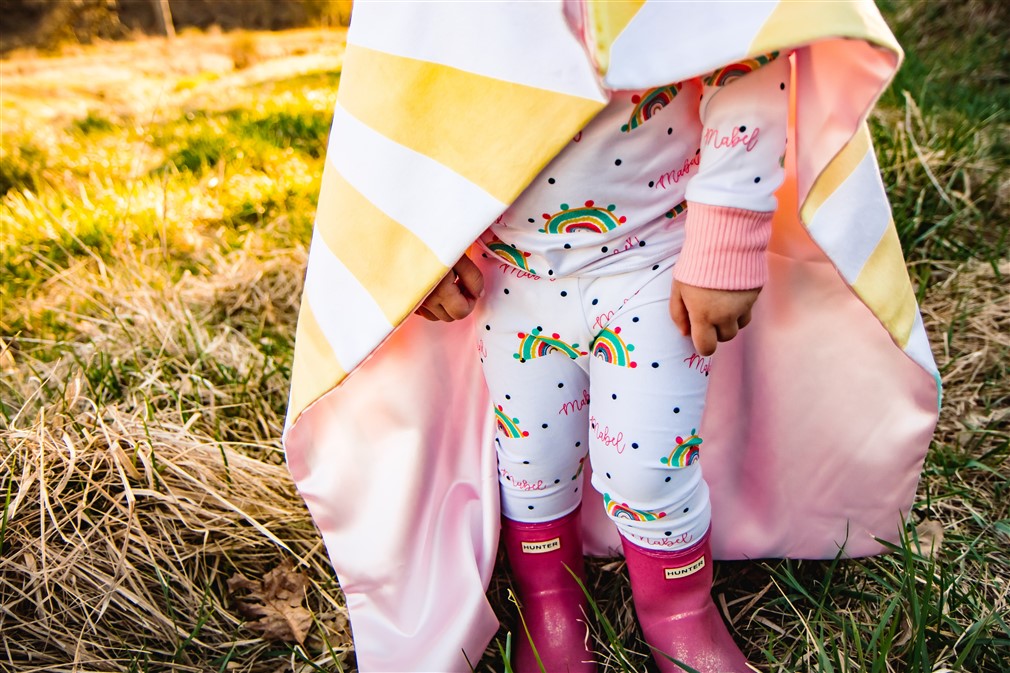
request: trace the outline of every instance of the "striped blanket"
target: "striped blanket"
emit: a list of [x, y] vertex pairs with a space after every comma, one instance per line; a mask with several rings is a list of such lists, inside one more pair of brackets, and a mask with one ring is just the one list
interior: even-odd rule
[[[611, 91], [668, 85], [773, 51], [789, 53], [793, 79], [786, 182], [781, 189], [768, 258], [770, 275], [747, 330], [718, 350], [702, 432], [708, 448], [702, 464], [713, 498], [713, 545], [717, 558], [860, 556], [880, 552], [879, 539], [893, 540], [911, 503], [938, 412], [938, 379], [864, 120], [901, 61], [901, 52], [872, 2], [691, 2], [555, 0], [546, 2], [356, 2], [334, 118], [299, 319], [285, 445], [290, 471], [322, 533], [349, 607], [360, 671], [465, 671], [479, 657], [498, 625], [483, 595], [495, 561], [499, 519], [492, 408], [482, 380], [471, 320], [436, 325], [411, 316], [418, 303], [481, 233], [607, 101]], [[603, 555], [620, 546], [596, 494], [587, 487], [586, 551]]]

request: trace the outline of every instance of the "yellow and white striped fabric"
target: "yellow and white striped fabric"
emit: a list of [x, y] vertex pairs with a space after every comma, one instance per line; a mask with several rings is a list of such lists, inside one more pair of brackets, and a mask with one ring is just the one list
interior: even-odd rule
[[[541, 3], [433, 3], [418, 7], [358, 3], [349, 38], [323, 178], [296, 343], [289, 420], [293, 421], [310, 403], [343, 380], [413, 309], [491, 220], [497, 216], [581, 126], [605, 105], [606, 98], [575, 39], [559, 46], [556, 35], [567, 30], [560, 10]], [[517, 33], [528, 48], [517, 50]], [[498, 27], [493, 31], [472, 30], [476, 27]]]
[[800, 214], [812, 238], [833, 262], [844, 280], [882, 323], [897, 344], [916, 362], [937, 377], [937, 373], [911, 283], [907, 274], [897, 234], [880, 180], [880, 174], [866, 125], [862, 124], [854, 137], [825, 169], [807, 195]]
[[[859, 47], [884, 63], [870, 99], [846, 104], [864, 115], [898, 63], [900, 51], [871, 2], [768, 2], [734, 3], [592, 2], [586, 4], [588, 50], [611, 67], [597, 74], [576, 40], [560, 40], [569, 29], [555, 3], [424, 3], [418, 6], [359, 3], [356, 7], [332, 129], [297, 336], [289, 419], [292, 423], [309, 404], [341, 382], [412, 310], [487, 224], [508, 205], [559, 150], [606, 102], [606, 88], [642, 88], [677, 81], [747, 57], [839, 37], [863, 39]], [[848, 282], [905, 351], [927, 370], [933, 366], [865, 126], [860, 118], [856, 132], [806, 188], [800, 176], [802, 221]], [[821, 53], [810, 66], [833, 74], [859, 58], [849, 44], [824, 47], [844, 52], [842, 64]], [[819, 98], [813, 104], [829, 115], [832, 107]], [[819, 82], [819, 90], [839, 84]]]

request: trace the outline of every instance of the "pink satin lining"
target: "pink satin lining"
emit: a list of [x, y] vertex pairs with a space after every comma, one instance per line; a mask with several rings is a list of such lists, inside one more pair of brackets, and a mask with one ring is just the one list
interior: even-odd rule
[[312, 406], [291, 429], [286, 441], [288, 465], [324, 540], [347, 600], [360, 671], [469, 671], [463, 651], [476, 663], [499, 624], [484, 596], [494, 566], [499, 528], [498, 487], [490, 407], [470, 323], [436, 324], [412, 317], [343, 384]]
[[[794, 81], [790, 92], [804, 91], [804, 95], [796, 99], [796, 141], [789, 144], [794, 149], [801, 142], [804, 150], [797, 166], [800, 203], [805, 199], [818, 175], [850, 139], [853, 131], [869, 112], [876, 100], [861, 92], [875, 92], [880, 90], [880, 82], [888, 82], [896, 68], [896, 57], [894, 53], [861, 41], [836, 39], [823, 41], [798, 50], [794, 54]], [[837, 67], [842, 61], [848, 66], [844, 69]]]
[[845, 556], [871, 555], [883, 551], [873, 537], [895, 541], [902, 517], [913, 500], [921, 466], [935, 423], [936, 393], [932, 377], [895, 347], [884, 329], [850, 292], [830, 262], [798, 261], [771, 254], [770, 279], [756, 304], [754, 320], [733, 342], [720, 345], [713, 367], [708, 407], [702, 425], [702, 465], [713, 499], [713, 553], [719, 559], [772, 557], [831, 558], [845, 544]]

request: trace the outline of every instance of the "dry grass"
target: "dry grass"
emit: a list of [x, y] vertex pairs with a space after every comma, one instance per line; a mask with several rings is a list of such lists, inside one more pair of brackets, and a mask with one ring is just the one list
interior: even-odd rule
[[[234, 74], [221, 36], [187, 35], [176, 44], [187, 49], [166, 58], [158, 41], [106, 46], [59, 59], [3, 61], [3, 166], [0, 329], [0, 497], [5, 503], [0, 526], [0, 671], [221, 671], [338, 670], [351, 648], [345, 610], [321, 541], [287, 473], [279, 444], [291, 357], [290, 341], [306, 258], [304, 232], [324, 138], [310, 122], [319, 109], [331, 110], [343, 33], [312, 31], [260, 37], [261, 62]], [[214, 156], [224, 126], [248, 128], [258, 139], [228, 155]], [[311, 615], [304, 642], [266, 619], [273, 615]], [[80, 85], [56, 98], [47, 93], [53, 78]]]
[[[947, 267], [944, 280], [928, 290], [922, 309], [925, 323], [934, 343], [934, 354], [943, 377], [946, 393], [936, 436], [937, 443], [967, 449], [983, 458], [1006, 444], [1010, 430], [1010, 257], [995, 264], [971, 262], [954, 266], [933, 262], [938, 267]], [[1005, 518], [1007, 502], [1003, 502], [1001, 511], [996, 512], [998, 518]]]
[[260, 576], [290, 557], [308, 577], [323, 578], [324, 586], [312, 582], [305, 598], [316, 619], [310, 649], [319, 652], [324, 636], [340, 655], [348, 648], [345, 612], [332, 585], [318, 538], [284, 468], [252, 459], [192, 433], [187, 427], [160, 423], [155, 428], [136, 415], [118, 414], [115, 409], [98, 409], [80, 394], [81, 380], [71, 380], [64, 414], [41, 415], [7, 430], [5, 466], [17, 481], [15, 490], [7, 480], [9, 498], [0, 589], [4, 642], [3, 665], [17, 671], [126, 670], [156, 670], [163, 665], [177, 671], [205, 671], [210, 664], [227, 665], [227, 670], [273, 671], [278, 662], [262, 655], [272, 646], [244, 627], [238, 609], [219, 598], [227, 595], [223, 581], [237, 572]]
[[[81, 341], [62, 345], [59, 358], [39, 360], [24, 352], [25, 343], [0, 355], [6, 417], [0, 420], [4, 449], [0, 494], [7, 499], [0, 536], [0, 632], [4, 633], [0, 670], [159, 670], [204, 671], [212, 664], [221, 670], [274, 671], [287, 659], [339, 661], [350, 647], [345, 612], [320, 540], [282, 462], [277, 442], [282, 421], [277, 412], [286, 393], [286, 370], [268, 364], [260, 346], [241, 333], [246, 318], [277, 325], [291, 323], [304, 261], [304, 250], [261, 251], [207, 259], [215, 268], [209, 278], [190, 275], [168, 284], [160, 267], [127, 264], [111, 273], [97, 263], [77, 265], [73, 274], [53, 277], [35, 303], [66, 306], [90, 303], [90, 314], [75, 315]], [[288, 558], [309, 580], [305, 600], [314, 622], [304, 648], [292, 643], [286, 656], [248, 627], [225, 583], [237, 573], [260, 579]], [[228, 372], [227, 380], [214, 381], [210, 369]], [[312, 665], [292, 663], [286, 670], [313, 670]]]

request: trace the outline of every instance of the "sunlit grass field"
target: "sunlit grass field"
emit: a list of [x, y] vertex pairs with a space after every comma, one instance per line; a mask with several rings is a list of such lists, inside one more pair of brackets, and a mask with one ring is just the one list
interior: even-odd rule
[[[0, 501], [0, 671], [355, 671], [346, 610], [317, 533], [285, 470], [280, 443], [296, 315], [329, 121], [341, 73], [342, 31], [293, 31], [269, 34], [184, 34], [171, 44], [157, 39], [73, 49], [61, 56], [14, 55], [0, 63]], [[1010, 671], [1010, 280], [1010, 89], [1007, 85], [1008, 14], [993, 2], [887, 4], [888, 17], [910, 54], [906, 66], [871, 120], [881, 165], [946, 389], [945, 406], [902, 545], [889, 555], [856, 561], [719, 563], [715, 595], [738, 641], [760, 671], [991, 672]], [[606, 671], [648, 671], [648, 651], [637, 634], [621, 560], [593, 561], [588, 582], [604, 618], [594, 632]], [[489, 593], [504, 623], [513, 624], [505, 574], [498, 571]], [[505, 627], [475, 670], [499, 671], [507, 666]]]

